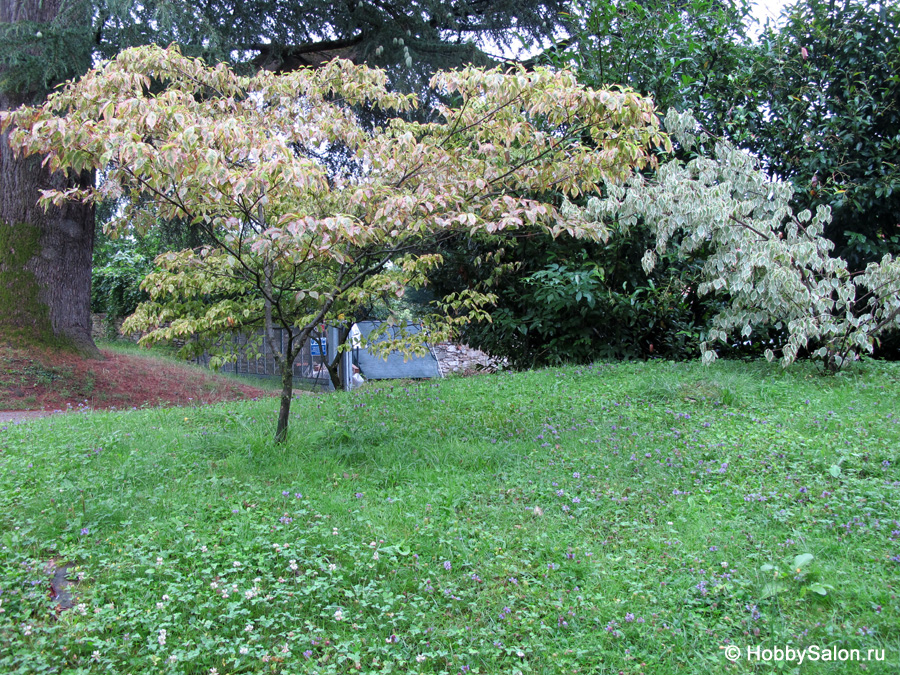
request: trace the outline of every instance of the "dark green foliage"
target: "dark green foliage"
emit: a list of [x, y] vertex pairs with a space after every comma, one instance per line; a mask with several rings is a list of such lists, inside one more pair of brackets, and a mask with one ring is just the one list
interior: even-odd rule
[[465, 330], [465, 341], [492, 354], [504, 357], [515, 367], [609, 359], [662, 358], [681, 359], [698, 356], [699, 333], [714, 306], [696, 296], [695, 266], [670, 257], [648, 277], [641, 268], [640, 257], [651, 243], [646, 232], [641, 230], [629, 234], [615, 233], [607, 245], [590, 245], [567, 238], [553, 239], [535, 235], [513, 240], [504, 249], [488, 251], [472, 240], [456, 243], [444, 252], [453, 262], [445, 267], [448, 276], [435, 280], [439, 293], [458, 285], [480, 284], [498, 295], [497, 307], [492, 313], [492, 323], [474, 323]]
[[140, 289], [140, 285], [146, 275], [155, 269], [154, 260], [159, 254], [172, 250], [194, 249], [208, 243], [197, 226], [181, 221], [160, 222], [153, 230], [140, 237], [134, 237], [129, 233], [115, 239], [104, 233], [103, 224], [111, 219], [114, 211], [121, 206], [113, 202], [99, 205], [92, 269], [91, 312], [106, 314], [110, 330], [115, 322], [130, 315], [139, 303], [149, 299], [148, 295]]
[[[49, 21], [20, 21], [8, 23], [0, 20], [0, 91], [13, 94], [17, 99], [24, 100], [36, 95], [40, 97], [50, 88], [56, 84], [81, 74], [90, 67], [91, 44], [92, 40], [89, 28], [90, 2], [76, 0], [72, 2], [61, 2], [59, 12]], [[39, 13], [43, 11], [40, 7], [32, 11]], [[0, 13], [1, 20], [5, 13]]]
[[139, 287], [142, 280], [153, 269], [152, 258], [141, 251], [137, 243], [133, 241], [120, 241], [112, 242], [108, 240], [101, 245], [95, 248], [91, 295], [91, 308], [93, 312], [106, 313], [108, 321], [123, 318], [131, 314], [139, 303], [148, 299], [147, 295]]
[[628, 86], [643, 94], [652, 96], [662, 114], [672, 106], [681, 111], [692, 109], [696, 118], [712, 131], [719, 131], [733, 113], [734, 91], [744, 86], [745, 68], [751, 48], [746, 29], [752, 20], [748, 0], [654, 0], [609, 2], [594, 0], [584, 8], [583, 25], [577, 36], [577, 47], [563, 56], [570, 66], [577, 68], [581, 80], [593, 87], [616, 85]]
[[760, 54], [750, 68], [752, 87], [747, 89], [749, 99], [740, 126], [731, 130], [737, 140], [765, 160], [772, 174], [792, 181], [798, 190], [797, 201], [804, 208], [829, 203], [835, 216], [826, 234], [839, 245], [835, 252], [857, 269], [889, 252], [899, 252], [898, 215], [900, 211], [900, 5], [894, 2], [876, 3], [857, 0], [839, 1], [804, 0], [785, 10], [783, 27], [769, 27], [761, 37]]
[[[714, 307], [713, 300], [697, 298], [696, 264], [669, 254], [649, 277], [640, 266], [641, 255], [655, 244], [647, 228], [639, 227], [629, 233], [614, 232], [607, 246], [595, 246], [563, 239], [529, 238], [511, 243], [501, 256], [505, 262], [515, 261], [509, 268], [479, 269], [479, 258], [487, 253], [471, 242], [459, 242], [453, 252], [460, 273], [439, 283], [464, 285], [473, 281], [487, 282], [500, 299], [491, 324], [475, 324], [464, 335], [469, 344], [506, 358], [517, 367], [606, 358], [694, 358], [698, 353], [699, 336]], [[597, 0], [583, 8], [581, 29], [575, 33], [572, 49], [551, 56], [557, 65], [576, 68], [583, 83], [596, 88], [623, 85], [652, 96], [659, 108], [695, 109], [708, 127], [721, 128], [731, 113], [729, 95], [750, 46], [745, 33], [750, 7], [742, 0], [732, 2], [652, 0], [608, 3]]]

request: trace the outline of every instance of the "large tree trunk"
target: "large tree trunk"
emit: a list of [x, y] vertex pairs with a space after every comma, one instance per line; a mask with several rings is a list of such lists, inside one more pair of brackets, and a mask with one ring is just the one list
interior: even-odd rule
[[[93, 207], [74, 202], [44, 210], [36, 204], [42, 189], [63, 188], [92, 181], [94, 176], [90, 172], [74, 177], [51, 173], [41, 167], [41, 158], [18, 158], [13, 156], [5, 134], [0, 139], [0, 334], [30, 341], [67, 344], [91, 355], [99, 354], [90, 335], [90, 290], [95, 216]], [[65, 0], [0, 0], [0, 22], [13, 23], [28, 21], [50, 24], [56, 18]], [[0, 91], [0, 109], [13, 109], [24, 103], [37, 103], [46, 94], [39, 85], [14, 91]]]

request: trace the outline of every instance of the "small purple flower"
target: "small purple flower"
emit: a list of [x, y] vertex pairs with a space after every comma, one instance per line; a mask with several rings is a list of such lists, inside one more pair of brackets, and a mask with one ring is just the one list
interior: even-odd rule
[[363, 493], [358, 492], [356, 493], [355, 494], [355, 498], [360, 499], [364, 496]]
[[303, 495], [299, 492], [294, 495], [296, 499], [302, 499]]
[[283, 524], [287, 524], [291, 523], [293, 519], [286, 514], [279, 518], [279, 522]]
[[303, 652], [303, 656], [307, 659], [310, 659], [312, 656], [312, 652], [311, 650], [307, 650]]
[[89, 534], [89, 528], [87, 527], [83, 527], [80, 532], [81, 536], [85, 536]]
[[286, 497], [290, 496], [290, 491], [286, 490], [282, 492], [282, 496]]
[[445, 561], [443, 564], [444, 569], [449, 571], [452, 567], [452, 565], [450, 561]]
[[635, 616], [634, 614], [629, 612], [625, 614], [624, 620], [626, 623], [630, 623], [635, 621]]

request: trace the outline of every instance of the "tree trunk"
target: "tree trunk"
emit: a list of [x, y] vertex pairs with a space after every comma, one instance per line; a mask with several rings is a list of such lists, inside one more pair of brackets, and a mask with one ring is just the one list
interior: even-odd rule
[[293, 381], [293, 358], [290, 352], [281, 362], [282, 376], [282, 389], [279, 414], [277, 424], [275, 438], [276, 443], [283, 443], [286, 439], [287, 430], [289, 421], [289, 416], [292, 399]]
[[[44, 210], [36, 204], [42, 189], [59, 189], [92, 183], [94, 176], [89, 171], [77, 176], [52, 174], [41, 166], [42, 159], [38, 157], [24, 159], [14, 157], [5, 134], [0, 139], [0, 335], [32, 342], [62, 343], [91, 355], [100, 355], [90, 335], [90, 291], [95, 215], [94, 208], [76, 202]], [[50, 24], [56, 19], [64, 0], [0, 0], [0, 23], [14, 23], [28, 21]], [[38, 102], [46, 95], [42, 85], [36, 84], [27, 91], [0, 91], [0, 109], [14, 109], [20, 105]]]

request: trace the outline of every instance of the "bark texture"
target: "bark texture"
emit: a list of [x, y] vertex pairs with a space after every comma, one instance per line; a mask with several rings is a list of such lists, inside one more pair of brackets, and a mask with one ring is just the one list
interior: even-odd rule
[[[27, 340], [67, 343], [86, 353], [98, 354], [90, 334], [90, 291], [95, 215], [93, 207], [72, 203], [46, 210], [36, 205], [42, 189], [60, 189], [93, 181], [93, 174], [87, 173], [76, 176], [52, 174], [41, 166], [41, 158], [23, 158], [14, 156], [5, 134], [0, 139], [0, 332]], [[26, 21], [51, 24], [66, 0], [0, 0], [0, 22], [15, 23]], [[0, 91], [0, 109], [13, 109], [21, 105], [39, 102], [47, 93], [37, 86], [28, 91]]]

